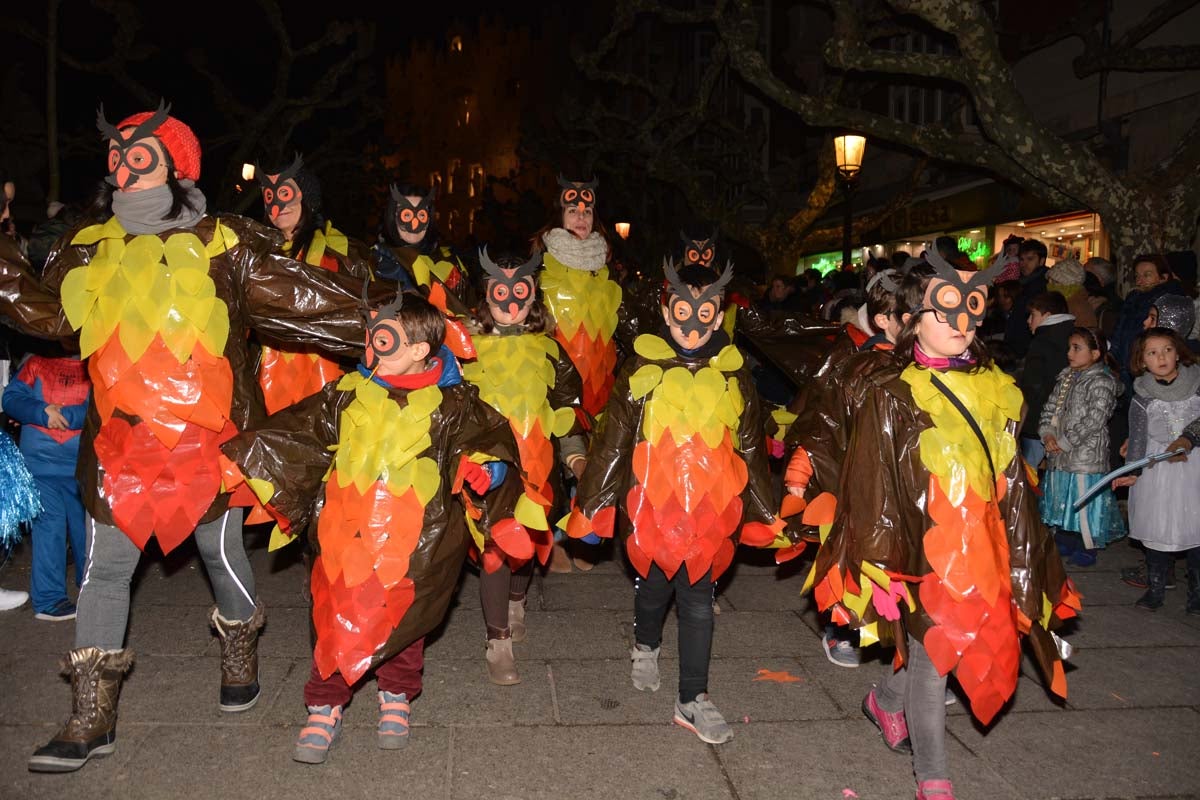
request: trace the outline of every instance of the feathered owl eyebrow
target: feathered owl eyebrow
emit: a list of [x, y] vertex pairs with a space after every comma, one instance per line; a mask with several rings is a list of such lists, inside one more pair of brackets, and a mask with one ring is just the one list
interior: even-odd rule
[[432, 188], [416, 205], [411, 204], [407, 199], [400, 191], [397, 185], [393, 183], [389, 185], [389, 190], [391, 198], [398, 204], [402, 204], [408, 207], [415, 208], [431, 203], [435, 199], [436, 191], [436, 187]]
[[557, 182], [562, 189], [569, 189], [573, 188], [580, 189], [590, 189], [594, 191], [598, 189], [598, 178], [594, 175], [591, 181], [585, 182], [572, 182], [565, 179], [561, 173], [557, 177]]
[[934, 268], [936, 276], [954, 285], [970, 289], [977, 286], [990, 284], [994, 277], [1004, 269], [1002, 264], [994, 264], [986, 270], [974, 273], [965, 283], [956, 269], [935, 249], [926, 251], [925, 257], [927, 262]]
[[137, 126], [128, 139], [123, 138], [117, 128], [108, 122], [104, 114], [103, 103], [100, 104], [97, 114], [97, 126], [103, 137], [120, 142], [124, 141], [131, 142], [153, 135], [155, 130], [168, 119], [171, 106], [160, 99], [159, 107], [152, 115]]
[[513, 276], [509, 278], [498, 265], [493, 262], [488, 255], [486, 244], [480, 248], [480, 263], [485, 272], [494, 279], [506, 282], [533, 276], [536, 270], [540, 266], [541, 258], [540, 254], [535, 254], [527, 261], [517, 268]]
[[[732, 261], [727, 261], [724, 271], [715, 282], [703, 288], [699, 297], [693, 302], [698, 305], [710, 299], [719, 295], [724, 288], [733, 278], [733, 266]], [[691, 294], [684, 282], [680, 278], [674, 266], [673, 257], [666, 257], [663, 262], [664, 275], [674, 295], [690, 300]]]
[[296, 153], [292, 162], [287, 168], [280, 172], [272, 184], [268, 179], [266, 174], [259, 165], [255, 162], [255, 173], [258, 177], [259, 183], [264, 186], [277, 185], [284, 183], [287, 180], [294, 178], [303, 166], [303, 161], [301, 153]]

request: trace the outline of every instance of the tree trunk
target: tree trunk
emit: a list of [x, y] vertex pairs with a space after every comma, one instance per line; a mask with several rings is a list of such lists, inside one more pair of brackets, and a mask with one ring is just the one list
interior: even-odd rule
[[48, 171], [49, 175], [47, 199], [50, 201], [59, 200], [61, 184], [58, 144], [57, 97], [58, 25], [58, 13], [60, 0], [48, 0], [47, 7], [46, 88], [46, 110]]

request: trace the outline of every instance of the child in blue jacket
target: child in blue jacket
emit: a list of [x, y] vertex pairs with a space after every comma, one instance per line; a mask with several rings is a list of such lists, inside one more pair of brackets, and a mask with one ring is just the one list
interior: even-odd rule
[[43, 510], [32, 522], [33, 553], [30, 595], [37, 620], [62, 621], [74, 619], [77, 611], [66, 593], [65, 575], [66, 545], [69, 539], [75, 567], [76, 588], [82, 581], [86, 559], [86, 543], [84, 511], [75, 474], [80, 439], [91, 386], [84, 363], [76, 356], [52, 357], [34, 354], [22, 361], [15, 377], [4, 389], [2, 403], [4, 412], [21, 424], [20, 450], [40, 492]]

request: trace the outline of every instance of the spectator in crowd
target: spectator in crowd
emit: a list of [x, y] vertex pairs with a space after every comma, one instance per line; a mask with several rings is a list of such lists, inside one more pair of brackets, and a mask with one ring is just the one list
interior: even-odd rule
[[1133, 377], [1130, 371], [1129, 357], [1133, 341], [1142, 332], [1144, 323], [1155, 301], [1164, 294], [1183, 294], [1182, 286], [1172, 275], [1167, 260], [1160, 254], [1144, 254], [1136, 257], [1134, 261], [1135, 287], [1125, 297], [1111, 340], [1111, 350], [1121, 368], [1121, 373], [1128, 395], [1132, 385]]
[[1114, 265], [1106, 259], [1099, 257], [1091, 257], [1084, 263], [1085, 275], [1084, 287], [1088, 294], [1089, 302], [1097, 319], [1097, 326], [1106, 337], [1111, 337], [1121, 308], [1121, 299], [1116, 290], [1116, 271]]
[[1057, 262], [1047, 273], [1048, 291], [1060, 293], [1067, 299], [1068, 312], [1074, 316], [1078, 326], [1090, 328], [1098, 326], [1096, 316], [1083, 285], [1086, 273], [1082, 264], [1074, 259], [1064, 259]]
[[1018, 383], [1026, 405], [1021, 428], [1021, 441], [1022, 453], [1027, 463], [1036, 470], [1042, 461], [1045, 451], [1038, 429], [1042, 410], [1054, 387], [1058, 375], [1067, 365], [1068, 343], [1075, 326], [1074, 317], [1069, 314], [1066, 300], [1058, 292], [1044, 292], [1030, 299], [1028, 306], [1027, 324], [1031, 334], [1030, 342]]
[[793, 292], [793, 285], [787, 277], [782, 275], [774, 275], [771, 280], [763, 296], [757, 303], [758, 309], [765, 311], [779, 311], [790, 307], [788, 302]]
[[1017, 281], [1021, 274], [1020, 269], [1019, 248], [1024, 239], [1014, 234], [1007, 237], [1004, 241], [1001, 249], [993, 259], [991, 266], [1002, 265], [1003, 269], [994, 282], [995, 286], [1008, 281]]
[[77, 207], [65, 205], [58, 201], [53, 201], [47, 205], [47, 218], [33, 227], [28, 247], [28, 259], [33, 269], [39, 274], [56, 241], [80, 221], [80, 213]]
[[935, 239], [935, 248], [942, 257], [958, 269], [975, 271], [976, 266], [967, 255], [961, 252], [954, 237], [946, 236], [940, 236]]
[[1024, 357], [1029, 347], [1032, 334], [1027, 322], [1029, 311], [1029, 303], [1031, 299], [1047, 290], [1047, 276], [1048, 269], [1045, 265], [1047, 254], [1046, 246], [1038, 240], [1030, 239], [1021, 243], [1019, 247], [1020, 271], [1022, 276], [1018, 279], [1021, 289], [1014, 302], [1005, 335], [1005, 343], [1018, 358]]

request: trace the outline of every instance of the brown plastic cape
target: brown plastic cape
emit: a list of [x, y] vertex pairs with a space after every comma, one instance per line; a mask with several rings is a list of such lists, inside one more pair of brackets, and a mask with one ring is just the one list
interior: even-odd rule
[[[852, 339], [844, 332], [839, 334], [825, 360], [793, 400], [787, 409], [797, 417], [789, 426], [785, 438], [785, 464], [789, 464], [797, 449], [804, 448], [812, 471], [803, 497], [808, 504], [824, 492], [837, 493], [854, 415], [872, 386], [872, 377], [883, 371], [894, 368], [895, 358], [890, 350], [874, 350], [859, 352]], [[815, 539], [816, 532], [812, 525], [801, 525], [801, 515], [788, 516], [787, 534], [794, 542], [802, 538]]]
[[[369, 662], [372, 668], [436, 628], [445, 615], [472, 540], [466, 521], [466, 510], [460, 494], [454, 493], [456, 472], [463, 456], [479, 452], [512, 465], [518, 462], [516, 446], [507, 420], [481, 401], [474, 386], [462, 383], [441, 388], [442, 401], [430, 419], [430, 445], [418, 457], [436, 460], [440, 476], [439, 486], [425, 506], [418, 542], [409, 559], [408, 577], [415, 589], [411, 605]], [[249, 479], [270, 481], [274, 489], [268, 505], [292, 533], [306, 533], [317, 556], [321, 551], [316, 522], [323, 509], [326, 489], [324, 480], [335, 455], [329, 448], [338, 444], [342, 413], [356, 396], [331, 382], [319, 393], [290, 408], [271, 416], [264, 426], [245, 432], [221, 447]], [[471, 504], [482, 513], [476, 524], [488, 539], [494, 524], [513, 518], [515, 505], [524, 490], [519, 471], [510, 467], [503, 483], [483, 496], [471, 495]], [[408, 390], [388, 387], [388, 396], [402, 407], [407, 405]], [[322, 610], [314, 606], [314, 619], [318, 619]]]
[[738, 310], [736, 333], [764, 358], [777, 368], [800, 389], [818, 370], [828, 354], [831, 343], [841, 330], [839, 325], [797, 312], [776, 311], [766, 312], [751, 308]]
[[[838, 586], [864, 585], [863, 563], [877, 566], [894, 578], [906, 575], [915, 611], [900, 599], [900, 620], [889, 623], [869, 601], [861, 616], [839, 602], [834, 605], [835, 617], [859, 627], [876, 622], [880, 642], [894, 641], [902, 659], [906, 651], [904, 631], [921, 642], [934, 623], [923, 607], [919, 581], [936, 577], [926, 555], [926, 536], [937, 524], [927, 508], [931, 474], [920, 459], [920, 434], [934, 425], [930, 417], [916, 406], [909, 385], [900, 379], [901, 365], [897, 362], [861, 376], [865, 385], [860, 409], [855, 417], [837, 488], [839, 500], [831, 527], [816, 556], [813, 569], [819, 605], [825, 576], [836, 577]], [[1061, 603], [1078, 609], [1078, 595], [1074, 595], [1053, 540], [1039, 518], [1037, 498], [1030, 485], [1024, 463], [1018, 453], [997, 477], [1004, 488], [997, 508], [1007, 530], [1012, 606], [1031, 624], [1029, 634], [1034, 655], [1048, 683], [1065, 696], [1059, 652], [1049, 630], [1059, 628]], [[1006, 431], [1014, 435], [1016, 423], [1010, 419]], [[1075, 616], [1073, 611], [1062, 608], [1062, 617]]]
[[[635, 352], [625, 363], [617, 376], [609, 402], [590, 444], [587, 466], [578, 487], [572, 522], [581, 514], [600, 536], [612, 535], [616, 509], [620, 509], [619, 535], [626, 543], [633, 532], [630, 517], [629, 497], [636, 480], [634, 474], [635, 449], [646, 442], [646, 405], [652, 395], [646, 394], [636, 397], [630, 378], [647, 365], [660, 368], [664, 374], [675, 368], [682, 368], [693, 374], [710, 365], [708, 358], [686, 358], [675, 353], [671, 357], [651, 359]], [[741, 521], [730, 538], [735, 545], [745, 532], [745, 526], [756, 523], [761, 531], [778, 524], [768, 465], [764, 407], [756, 391], [750, 370], [744, 364], [727, 375], [735, 379], [745, 401], [733, 444], [735, 452], [745, 464], [748, 479], [741, 493]], [[681, 491], [681, 481], [704, 480], [686, 478], [687, 469], [676, 464], [676, 468], [684, 470], [676, 475], [658, 474], [661, 485], [675, 485], [673, 491]], [[720, 556], [713, 565], [714, 574], [725, 568]], [[571, 527], [567, 532], [574, 537], [587, 532]], [[689, 464], [693, 470], [705, 471], [705, 464]], [[702, 576], [688, 569], [693, 582]]]
[[[268, 413], [277, 410], [314, 392], [326, 382], [354, 368], [355, 361], [349, 358], [331, 359], [325, 357], [294, 359], [299, 354], [320, 354], [319, 349], [295, 344], [283, 345], [260, 336], [254, 336], [251, 343], [259, 348], [255, 358], [259, 383]], [[323, 269], [363, 281], [373, 279], [375, 251], [358, 239], [346, 236], [346, 253], [340, 253], [327, 244], [318, 263], [309, 262], [310, 253], [306, 253], [302, 263], [311, 267]], [[291, 257], [281, 237], [274, 253], [284, 257]], [[253, 511], [248, 523], [267, 521]], [[326, 231], [333, 227], [327, 224]]]
[[[433, 254], [426, 254], [434, 262], [447, 261], [453, 264], [461, 274], [461, 279], [452, 287], [430, 270], [428, 289], [435, 304], [441, 308], [442, 304], [435, 301], [443, 293], [446, 297], [444, 311], [457, 316], [466, 318], [470, 316], [470, 310], [477, 301], [473, 285], [466, 267], [450, 248], [440, 244]], [[417, 259], [423, 255], [415, 246], [398, 246], [387, 244], [379, 246], [387, 248], [390, 253], [405, 270], [414, 285], [418, 285], [413, 267]]]
[[[219, 223], [236, 234], [240, 243], [211, 258], [208, 274], [215, 284], [217, 298], [227, 306], [230, 330], [222, 355], [229, 363], [234, 378], [230, 420], [240, 431], [265, 419], [260, 392], [256, 385], [246, 331], [252, 330], [277, 341], [310, 344], [332, 355], [359, 357], [364, 346], [361, 280], [316, 269], [273, 253], [279, 232], [244, 217], [221, 214]], [[41, 282], [30, 273], [27, 263], [0, 249], [0, 321], [32, 336], [69, 342], [78, 351], [78, 338], [64, 313], [58, 290], [69, 271], [90, 263], [97, 245], [70, 245], [79, 230], [94, 223], [90, 220], [60, 238], [49, 255]], [[76, 473], [86, 509], [98, 522], [113, 524], [111, 509], [100, 491], [104, 479], [92, 446], [101, 424], [94, 398], [87, 410]], [[170, 229], [159, 236], [164, 239], [183, 230], [196, 234], [205, 246], [212, 240], [218, 217], [204, 216], [192, 229]], [[219, 492], [201, 519], [201, 523], [218, 518], [227, 509], [229, 494]], [[141, 421], [116, 410], [115, 415], [135, 426]], [[382, 285], [370, 290], [381, 302], [387, 293]]]

